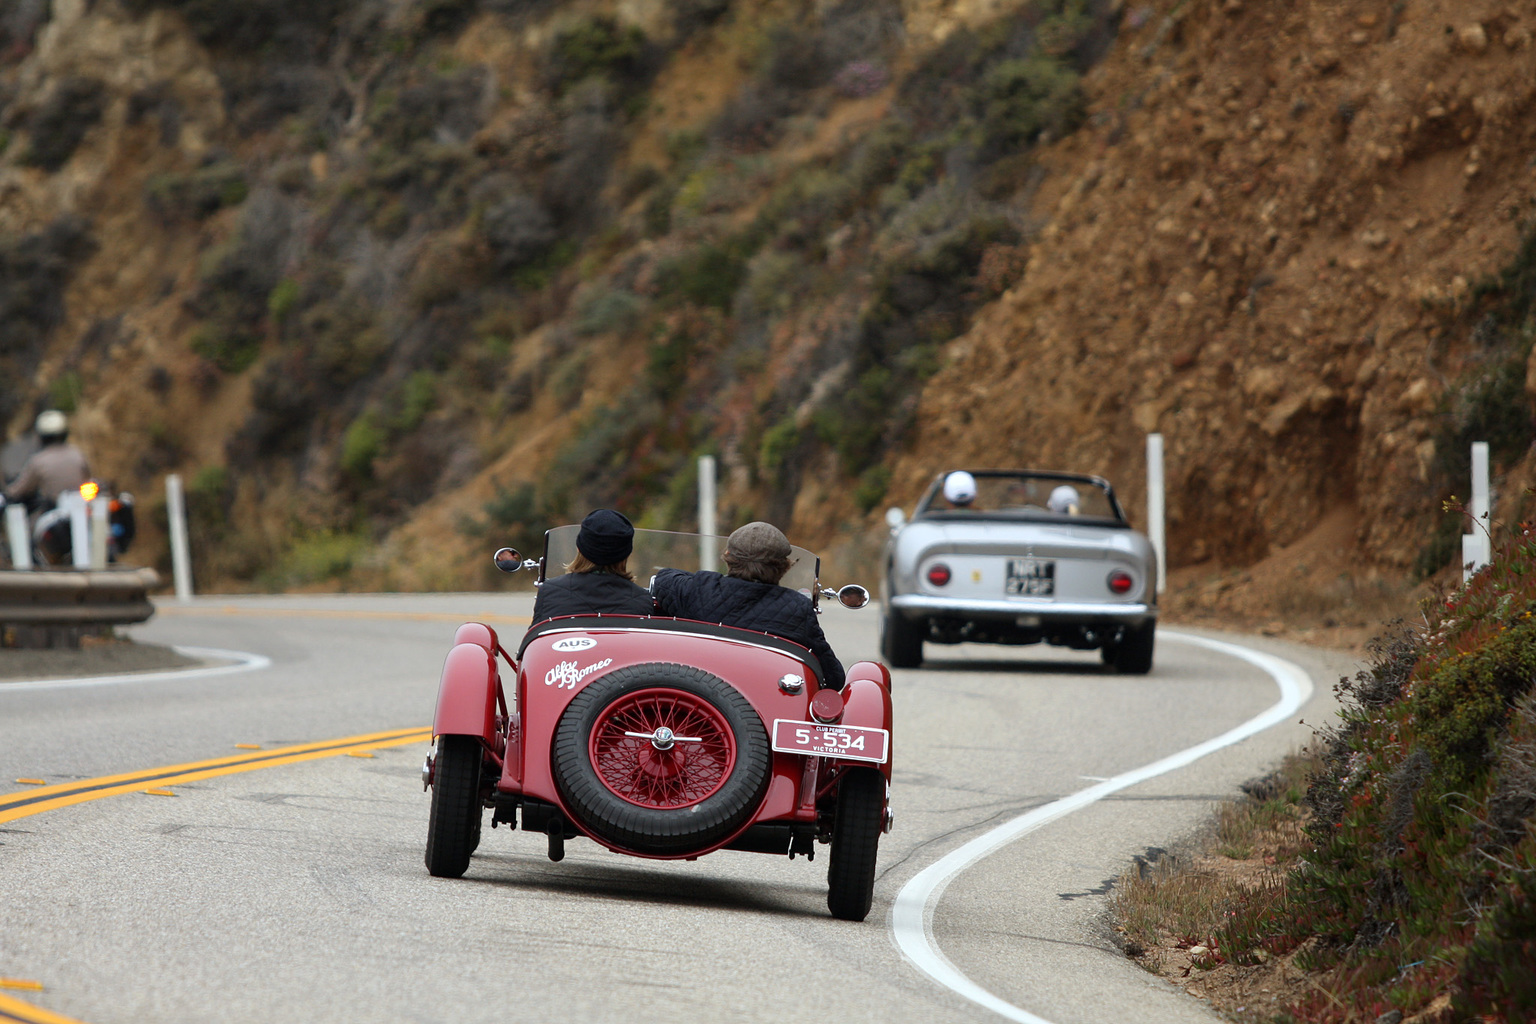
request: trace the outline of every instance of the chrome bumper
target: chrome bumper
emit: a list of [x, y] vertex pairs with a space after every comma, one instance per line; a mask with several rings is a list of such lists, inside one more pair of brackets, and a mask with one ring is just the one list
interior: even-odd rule
[[937, 615], [958, 618], [1006, 619], [1023, 616], [1036, 617], [1042, 622], [1061, 621], [1090, 621], [1137, 624], [1157, 617], [1157, 607], [1141, 603], [1112, 604], [1079, 602], [1057, 602], [1025, 599], [1017, 600], [972, 600], [905, 593], [890, 599], [891, 608], [907, 618]]

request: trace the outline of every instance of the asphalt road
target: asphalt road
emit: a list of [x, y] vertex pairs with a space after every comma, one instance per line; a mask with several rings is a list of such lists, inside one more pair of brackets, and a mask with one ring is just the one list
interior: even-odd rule
[[[835, 922], [825, 912], [825, 862], [728, 852], [689, 863], [626, 859], [578, 839], [560, 864], [547, 860], [541, 835], [488, 830], [464, 880], [431, 879], [421, 863], [429, 803], [418, 774], [428, 746], [422, 740], [175, 784], [164, 797], [133, 790], [0, 823], [0, 978], [39, 981], [42, 991], [0, 990], [36, 1011], [0, 1001], [0, 1019], [46, 1020], [49, 1012], [89, 1024], [226, 1021], [993, 1021], [1000, 1015], [938, 984], [897, 948], [891, 925], [893, 902], [922, 869], [1017, 816], [1224, 733], [1277, 703], [1276, 681], [1252, 664], [1166, 637], [1150, 677], [1113, 676], [1092, 655], [1048, 649], [934, 648], [924, 669], [896, 673], [895, 830], [883, 840], [874, 909], [866, 923]], [[27, 789], [19, 777], [54, 784], [240, 755], [246, 743], [268, 748], [430, 725], [438, 672], [458, 621], [479, 617], [515, 639], [530, 599], [490, 595], [204, 599], [163, 610], [134, 634], [144, 641], [256, 652], [272, 667], [239, 674], [36, 688], [0, 683], [0, 796]], [[1313, 703], [1282, 724], [1179, 769], [1123, 789], [1027, 834], [955, 875], [931, 906], [931, 944], [943, 960], [1029, 1021], [1172, 1024], [1218, 1020], [1208, 1008], [1137, 969], [1114, 949], [1105, 918], [1110, 884], [1139, 853], [1184, 841], [1219, 801], [1308, 736], [1294, 720], [1323, 721], [1331, 682], [1354, 667], [1342, 656], [1260, 640], [1242, 641], [1302, 665], [1317, 683]], [[844, 664], [876, 654], [878, 611], [830, 609], [823, 623]]]

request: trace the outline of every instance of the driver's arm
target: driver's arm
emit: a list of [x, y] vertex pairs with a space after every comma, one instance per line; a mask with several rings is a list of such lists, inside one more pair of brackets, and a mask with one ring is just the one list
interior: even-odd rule
[[22, 471], [9, 487], [4, 490], [6, 498], [12, 500], [20, 500], [28, 497], [36, 491], [39, 483], [39, 473], [36, 466], [35, 460], [29, 460], [25, 465]]
[[845, 686], [846, 676], [842, 665], [830, 646], [813, 612], [810, 617], [809, 628], [810, 648], [822, 665], [824, 677], [821, 681], [821, 688], [831, 688], [839, 691]]

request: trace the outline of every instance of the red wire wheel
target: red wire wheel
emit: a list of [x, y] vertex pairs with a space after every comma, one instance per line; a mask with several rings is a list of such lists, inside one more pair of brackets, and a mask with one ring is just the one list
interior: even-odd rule
[[766, 729], [748, 699], [722, 678], [695, 667], [662, 662], [621, 667], [590, 681], [570, 702], [556, 725], [550, 763], [556, 785], [573, 819], [593, 836], [615, 848], [657, 856], [690, 856], [718, 845], [743, 826], [761, 804], [770, 778], [771, 751]]
[[668, 687], [636, 691], [612, 703], [600, 714], [589, 743], [589, 756], [602, 783], [617, 796], [646, 808], [673, 808], [696, 804], [718, 791], [736, 763], [736, 745], [728, 722], [709, 702], [692, 693]]

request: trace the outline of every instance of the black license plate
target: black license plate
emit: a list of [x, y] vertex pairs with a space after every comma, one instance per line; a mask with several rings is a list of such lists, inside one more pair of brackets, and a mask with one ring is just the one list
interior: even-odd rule
[[1009, 559], [1005, 589], [1006, 594], [1013, 596], [1052, 596], [1054, 592], [1054, 561], [1029, 558]]

